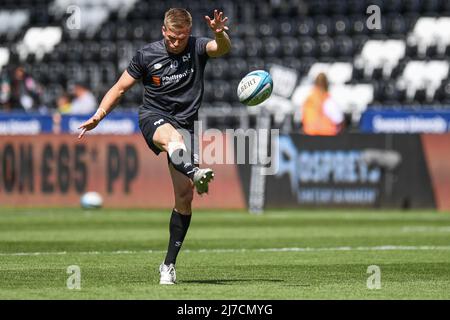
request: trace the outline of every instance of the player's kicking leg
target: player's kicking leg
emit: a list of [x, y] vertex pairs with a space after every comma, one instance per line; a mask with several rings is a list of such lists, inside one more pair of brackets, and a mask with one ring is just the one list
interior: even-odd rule
[[169, 164], [169, 168], [172, 180], [175, 197], [175, 205], [171, 216], [169, 229], [170, 233], [169, 243], [167, 253], [164, 261], [160, 266], [160, 284], [174, 284], [176, 280], [176, 273], [175, 266], [177, 256], [180, 250], [190, 224], [191, 216], [192, 214], [191, 205], [193, 197], [193, 190], [194, 186], [192, 181], [183, 174], [176, 170], [172, 164]]
[[187, 149], [182, 136], [171, 124], [165, 123], [157, 128], [153, 136], [153, 143], [163, 150], [165, 150], [168, 154], [170, 163], [172, 164], [173, 168], [192, 180], [196, 189], [198, 194], [207, 193], [209, 188], [208, 185], [214, 177], [213, 169], [208, 168], [200, 169], [192, 164], [191, 155]]

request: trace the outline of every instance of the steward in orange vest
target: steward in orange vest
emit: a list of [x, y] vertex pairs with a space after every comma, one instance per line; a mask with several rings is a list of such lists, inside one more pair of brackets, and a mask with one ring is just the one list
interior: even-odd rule
[[324, 73], [320, 73], [316, 78], [314, 87], [303, 106], [302, 116], [303, 132], [308, 135], [332, 136], [338, 134], [342, 127], [342, 123], [344, 119], [343, 115], [339, 108], [331, 98], [328, 92], [328, 81], [326, 76]]

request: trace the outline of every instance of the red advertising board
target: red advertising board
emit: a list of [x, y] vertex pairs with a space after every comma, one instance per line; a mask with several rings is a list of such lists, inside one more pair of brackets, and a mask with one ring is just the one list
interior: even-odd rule
[[428, 169], [430, 174], [437, 207], [440, 210], [450, 211], [450, 134], [442, 135], [433, 135], [422, 135], [422, 144], [427, 163]]
[[[174, 195], [165, 153], [156, 156], [148, 148], [141, 135], [116, 136], [108, 135], [88, 136], [79, 141], [74, 135], [48, 135], [31, 136], [0, 136], [0, 206], [22, 206], [33, 207], [38, 206], [73, 207], [79, 205], [80, 196], [86, 191], [97, 191], [102, 195], [105, 207], [126, 208], [169, 208], [173, 206]], [[215, 171], [215, 179], [211, 186], [209, 194], [201, 197], [196, 195], [193, 208], [245, 208], [245, 201], [236, 166], [232, 164], [226, 165], [210, 165]]]

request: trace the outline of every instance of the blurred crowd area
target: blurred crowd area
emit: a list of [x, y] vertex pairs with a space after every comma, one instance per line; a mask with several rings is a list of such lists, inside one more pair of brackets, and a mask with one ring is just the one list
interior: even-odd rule
[[[127, 66], [135, 51], [147, 43], [161, 39], [161, 29], [164, 13], [169, 7], [186, 7], [193, 15], [193, 36], [212, 36], [204, 20], [205, 15], [212, 15], [214, 9], [222, 10], [229, 19], [232, 50], [225, 58], [212, 59], [206, 68], [203, 107], [230, 110], [243, 107], [238, 101], [236, 94], [237, 85], [243, 76], [252, 70], [263, 69], [270, 71], [274, 79], [274, 96], [268, 107], [275, 112], [300, 114], [319, 74], [324, 72], [329, 82], [329, 91], [337, 106], [350, 122], [356, 122], [368, 108], [450, 109], [449, 57], [450, 53], [450, 0], [264, 0], [255, 2], [203, 0], [196, 1], [88, 0], [2, 0], [0, 11], [0, 66], [1, 70], [0, 107], [2, 112], [20, 111], [31, 112], [92, 113], [101, 99]], [[142, 102], [142, 86], [134, 86], [120, 102], [119, 109], [135, 111]], [[366, 12], [370, 5], [376, 5], [380, 10], [380, 28], [371, 28], [367, 20], [375, 11]]]

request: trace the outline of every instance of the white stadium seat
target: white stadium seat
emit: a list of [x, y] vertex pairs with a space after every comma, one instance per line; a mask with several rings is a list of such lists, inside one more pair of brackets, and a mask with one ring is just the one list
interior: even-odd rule
[[29, 12], [26, 10], [11, 10], [13, 11], [5, 10], [0, 10], [0, 34], [13, 34], [17, 33], [20, 29], [28, 23], [29, 19]]
[[425, 56], [425, 53], [428, 46], [434, 44], [436, 40], [435, 36], [436, 32], [436, 18], [430, 17], [422, 17], [417, 20], [412, 33], [408, 39], [413, 42], [411, 44], [417, 44], [418, 48], [418, 53], [423, 56]]
[[45, 53], [52, 51], [57, 44], [61, 41], [62, 35], [62, 29], [59, 27], [46, 27], [44, 28], [34, 27], [27, 30], [24, 37], [22, 42], [18, 46], [18, 50], [20, 55], [20, 59], [23, 60], [27, 57], [29, 53], [34, 53], [36, 56], [36, 60], [41, 60]]
[[3, 66], [5, 66], [7, 65], [9, 61], [10, 53], [8, 48], [1, 48], [0, 46], [0, 71], [2, 70]]
[[356, 65], [364, 69], [364, 75], [367, 79], [371, 77], [375, 68], [383, 68], [383, 75], [385, 78], [389, 78], [393, 70], [401, 59], [405, 56], [406, 43], [401, 40], [368, 40], [365, 44], [359, 56], [355, 60]]
[[406, 97], [412, 100], [417, 90], [422, 89], [426, 89], [428, 99], [431, 99], [437, 89], [440, 85], [443, 79], [447, 78], [449, 73], [449, 63], [446, 61], [438, 61], [434, 60], [429, 62], [423, 61], [410, 61], [406, 66], [403, 73], [398, 80], [398, 86], [406, 90]]
[[298, 77], [297, 70], [278, 65], [272, 65], [269, 72], [272, 78], [274, 86], [273, 85], [273, 90], [272, 94], [280, 96], [286, 98], [290, 98], [296, 86]]
[[438, 18], [430, 17], [420, 17], [417, 21], [412, 32], [408, 36], [408, 44], [418, 46], [418, 53], [420, 57], [425, 57], [427, 48], [432, 45], [436, 45], [440, 54], [444, 53], [446, 48], [450, 43], [450, 17], [442, 17]]
[[438, 51], [440, 54], [444, 54], [446, 47], [450, 45], [450, 17], [442, 17], [437, 20], [436, 36], [437, 40]]
[[338, 84], [342, 84], [347, 82], [351, 80], [353, 69], [352, 63], [337, 62], [333, 63], [318, 63], [314, 63], [311, 67], [308, 73], [307, 81], [313, 82], [319, 73], [325, 73], [330, 83]]

